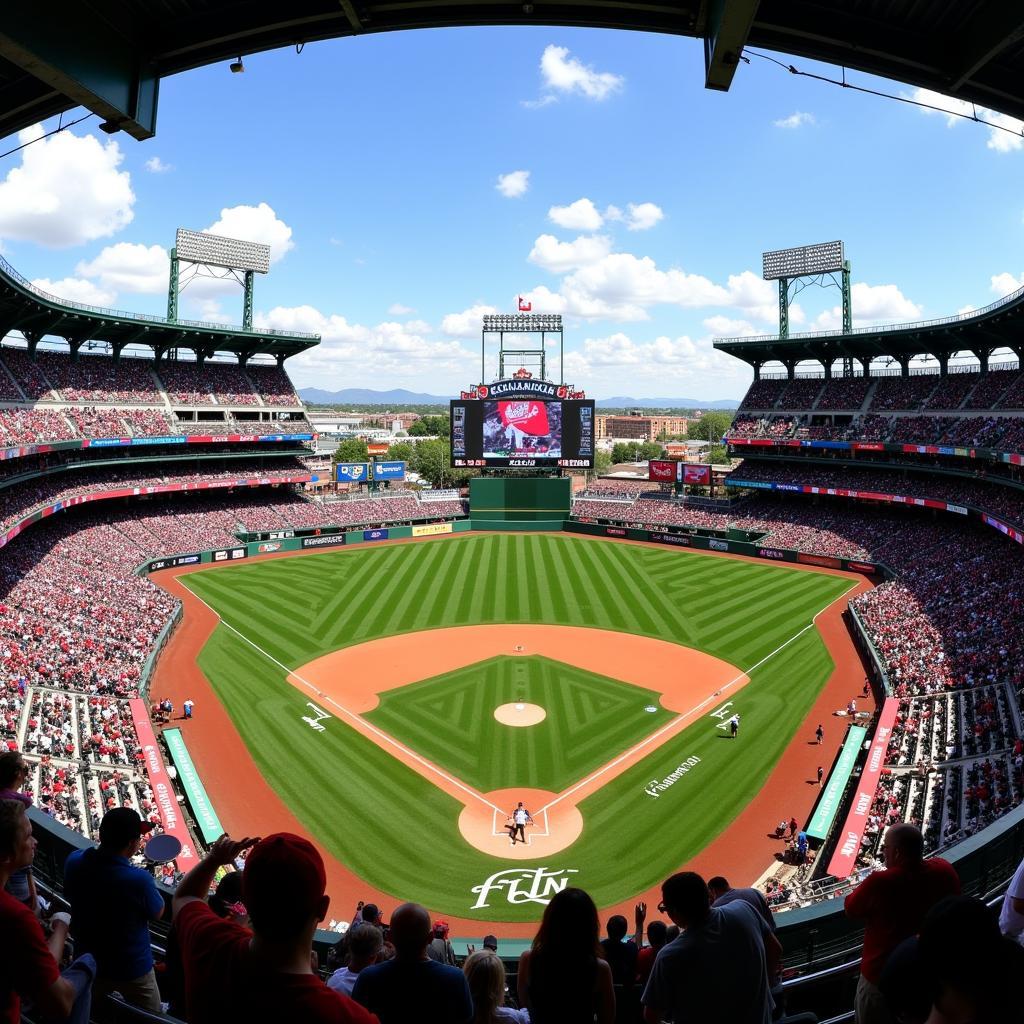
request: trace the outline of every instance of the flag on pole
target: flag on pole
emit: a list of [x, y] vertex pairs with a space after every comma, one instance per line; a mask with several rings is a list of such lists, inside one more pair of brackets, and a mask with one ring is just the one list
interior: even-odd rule
[[518, 310], [521, 312], [530, 312], [532, 309], [532, 301], [524, 301], [521, 295], [518, 298]]

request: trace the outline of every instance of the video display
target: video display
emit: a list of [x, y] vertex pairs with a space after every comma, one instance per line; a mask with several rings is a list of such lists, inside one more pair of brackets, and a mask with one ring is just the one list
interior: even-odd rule
[[452, 431], [452, 464], [454, 468], [477, 467], [503, 468], [592, 467], [594, 458], [594, 402], [585, 400], [547, 400], [539, 398], [514, 398], [507, 400], [454, 401], [451, 405]]
[[561, 458], [562, 453], [562, 403], [558, 401], [546, 401], [535, 399], [520, 399], [500, 401], [485, 401], [483, 421], [483, 458], [490, 459], [537, 457]]

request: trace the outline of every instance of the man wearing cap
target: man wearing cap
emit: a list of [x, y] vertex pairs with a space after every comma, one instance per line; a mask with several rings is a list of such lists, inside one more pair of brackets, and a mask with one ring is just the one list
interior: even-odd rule
[[[204, 858], [179, 884], [173, 902], [174, 924], [179, 938], [189, 1024], [224, 1024], [229, 1021], [299, 1021], [308, 1024], [378, 1024], [377, 1018], [341, 992], [330, 990], [314, 972], [311, 963], [312, 940], [317, 924], [325, 919], [331, 898], [325, 894], [326, 872], [320, 853], [306, 839], [287, 833], [277, 833], [262, 840], [247, 838], [237, 841], [223, 834]], [[233, 921], [218, 918], [204, 900], [218, 868], [231, 863], [247, 848], [242, 884], [243, 900], [250, 917], [252, 932]]]
[[130, 860], [140, 849], [144, 837], [154, 826], [143, 820], [134, 809], [123, 807], [108, 811], [99, 827], [100, 846], [71, 853], [65, 864], [65, 895], [72, 907], [73, 921], [72, 933], [77, 953], [90, 952], [97, 962], [96, 994], [119, 991], [128, 1003], [159, 1014], [161, 1002], [154, 972], [148, 923], [161, 917], [164, 911], [164, 902], [152, 876], [146, 871], [131, 864]]

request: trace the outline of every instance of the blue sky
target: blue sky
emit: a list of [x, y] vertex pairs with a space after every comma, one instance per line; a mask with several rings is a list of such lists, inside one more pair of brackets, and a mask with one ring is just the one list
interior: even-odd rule
[[[257, 280], [256, 305], [261, 324], [322, 332], [322, 347], [287, 364], [299, 386], [397, 388], [453, 393], [478, 377], [480, 315], [513, 310], [518, 293], [532, 299], [534, 310], [564, 313], [568, 379], [593, 395], [740, 397], [751, 377], [747, 367], [710, 349], [713, 335], [770, 332], [777, 326], [775, 288], [759, 280], [761, 251], [841, 237], [853, 266], [855, 315], [860, 323], [927, 318], [985, 305], [1023, 281], [1022, 137], [794, 76], [758, 58], [740, 67], [730, 94], [704, 91], [701, 44], [693, 40], [635, 33], [549, 28], [392, 32], [245, 57], [246, 73], [231, 75], [225, 63], [163, 81], [156, 138], [145, 143], [101, 135], [94, 119], [0, 161], [0, 247], [13, 266], [50, 291], [97, 304], [161, 313], [166, 305], [166, 251], [178, 225], [263, 241], [272, 245], [272, 272]], [[239, 322], [241, 295], [220, 283], [197, 280], [183, 292], [182, 316]], [[801, 294], [795, 329], [837, 326], [838, 292]], [[911, 97], [912, 88], [855, 75], [850, 80]], [[800, 68], [835, 75], [835, 70], [797, 60]]]

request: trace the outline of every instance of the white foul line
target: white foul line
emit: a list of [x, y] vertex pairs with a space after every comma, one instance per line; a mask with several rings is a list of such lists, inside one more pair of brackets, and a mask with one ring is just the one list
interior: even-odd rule
[[687, 718], [710, 704], [717, 703], [717, 698], [741, 679], [756, 670], [815, 626], [817, 618], [859, 585], [855, 581], [845, 592], [816, 614], [810, 623], [746, 671], [739, 674], [706, 699], [686, 712], [681, 713], [667, 723], [614, 760], [604, 765], [541, 808], [541, 813], [546, 811], [619, 764], [679, 724], [681, 720]]
[[383, 744], [392, 746], [423, 766], [427, 770], [499, 813], [505, 812], [477, 792], [405, 746], [393, 737], [378, 728], [364, 718], [349, 710], [319, 689], [295, 671], [290, 669], [256, 644], [224, 619], [216, 610], [187, 587], [191, 595], [213, 613], [221, 624], [234, 633], [274, 664], [309, 688], [320, 697], [322, 702], [331, 704], [345, 716], [358, 722], [360, 726], [373, 733]]

